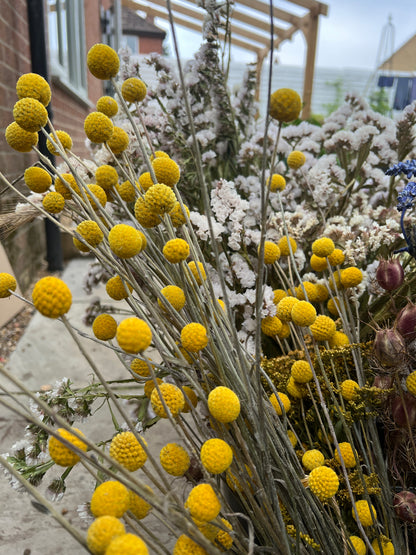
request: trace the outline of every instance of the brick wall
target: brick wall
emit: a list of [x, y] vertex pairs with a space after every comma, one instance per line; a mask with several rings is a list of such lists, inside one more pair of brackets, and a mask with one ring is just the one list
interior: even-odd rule
[[139, 37], [139, 50], [140, 54], [145, 54], [154, 53], [163, 54], [163, 42], [160, 38], [148, 37]]

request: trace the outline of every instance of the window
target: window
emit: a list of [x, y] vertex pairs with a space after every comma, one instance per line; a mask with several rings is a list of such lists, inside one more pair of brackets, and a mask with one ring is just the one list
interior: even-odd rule
[[83, 0], [48, 0], [48, 21], [49, 43], [52, 76], [57, 77], [62, 83], [81, 96], [86, 97], [87, 87], [87, 81], [85, 67], [85, 37], [84, 4]]
[[123, 34], [122, 37], [122, 46], [128, 46], [133, 54], [139, 54], [139, 40], [137, 36], [135, 35]]

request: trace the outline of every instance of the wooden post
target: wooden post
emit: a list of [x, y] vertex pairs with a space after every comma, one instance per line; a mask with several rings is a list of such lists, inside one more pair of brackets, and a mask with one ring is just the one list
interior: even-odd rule
[[304, 105], [302, 113], [302, 119], [308, 119], [311, 115], [312, 94], [315, 65], [316, 50], [318, 31], [318, 23], [319, 13], [312, 10], [306, 17], [305, 25], [302, 25], [302, 30], [305, 36], [307, 47], [305, 66], [304, 76], [303, 99]]
[[264, 50], [257, 52], [256, 73], [256, 83], [255, 98], [256, 102], [258, 102], [260, 98], [261, 80], [261, 76], [263, 63], [266, 55], [266, 52]]

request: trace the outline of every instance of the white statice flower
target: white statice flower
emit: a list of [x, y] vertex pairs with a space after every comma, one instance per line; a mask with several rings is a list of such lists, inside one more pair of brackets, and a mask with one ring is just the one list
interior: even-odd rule
[[270, 285], [265, 285], [263, 295], [263, 300], [261, 313], [261, 317], [264, 318], [268, 316], [276, 316], [276, 306], [274, 303], [274, 294], [273, 289]]
[[[29, 408], [32, 414], [37, 418], [41, 420], [43, 418], [44, 414], [39, 407], [39, 406], [33, 399], [29, 399]], [[36, 391], [35, 395], [36, 397], [40, 397], [40, 393]]]
[[253, 335], [252, 334], [248, 334], [244, 328], [237, 332], [237, 336], [239, 341], [241, 345], [244, 349], [249, 355], [254, 356], [256, 348], [255, 347], [255, 340]]
[[[27, 213], [32, 212], [34, 207], [39, 208], [43, 208], [42, 201], [45, 195], [37, 193], [32, 193], [27, 196], [28, 202], [21, 202], [17, 203], [14, 210], [16, 214], [23, 216]], [[40, 212], [39, 215], [40, 217], [44, 217]]]
[[[192, 211], [191, 210], [189, 218], [195, 229], [195, 234], [202, 240], [207, 242], [210, 238], [210, 233], [208, 223], [208, 217], [198, 212]], [[212, 218], [211, 221], [215, 240], [217, 241], [221, 240], [221, 236], [226, 230], [225, 226], [218, 222]]]
[[202, 154], [202, 159], [203, 163], [208, 163], [216, 159], [217, 158], [217, 154], [212, 150], [208, 150]]
[[250, 204], [239, 195], [233, 182], [220, 179], [217, 183], [216, 187], [212, 190], [211, 197], [211, 206], [217, 220], [221, 223], [225, 223], [228, 218], [235, 222], [243, 218], [245, 212]]
[[243, 288], [247, 289], [254, 286], [256, 282], [256, 276], [255, 271], [251, 270], [246, 260], [240, 255], [240, 254], [236, 253], [231, 256], [231, 266], [234, 273]]

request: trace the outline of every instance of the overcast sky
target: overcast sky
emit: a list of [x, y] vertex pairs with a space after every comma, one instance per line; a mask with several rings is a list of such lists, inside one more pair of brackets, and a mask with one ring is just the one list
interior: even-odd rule
[[[389, 15], [391, 15], [394, 34], [394, 49], [398, 48], [416, 32], [416, 0], [326, 0], [329, 7], [328, 16], [321, 16], [319, 34], [316, 65], [320, 67], [346, 67], [375, 69], [383, 30], [387, 24]], [[279, 63], [290, 65], [303, 65], [305, 57], [305, 41], [302, 33], [298, 32], [291, 41], [284, 42], [276, 53]], [[196, 49], [199, 42], [198, 34], [179, 28], [181, 56], [187, 57]], [[301, 15], [305, 11], [284, 0], [274, 0], [274, 5]], [[253, 61], [253, 54], [236, 48], [233, 53], [233, 58], [242, 61]], [[391, 41], [384, 41], [381, 50], [382, 60], [389, 54], [392, 35], [390, 31], [387, 36]], [[160, 20], [156, 21], [159, 26], [168, 29], [168, 25]], [[170, 47], [171, 54], [174, 48]]]

